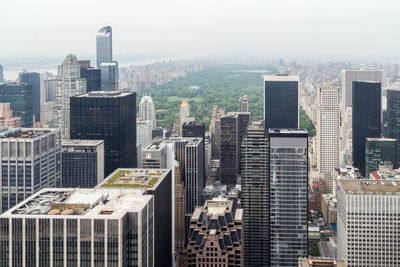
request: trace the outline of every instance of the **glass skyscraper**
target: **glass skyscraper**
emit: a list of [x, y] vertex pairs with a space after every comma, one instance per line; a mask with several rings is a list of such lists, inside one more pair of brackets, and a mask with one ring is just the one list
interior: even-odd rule
[[112, 30], [111, 26], [105, 26], [98, 31], [96, 35], [96, 52], [97, 68], [101, 68], [101, 63], [106, 62], [112, 62]]
[[397, 141], [396, 139], [384, 138], [366, 138], [366, 146], [365, 150], [366, 156], [365, 163], [366, 161], [365, 172], [366, 178], [368, 178], [371, 172], [379, 169], [379, 164], [389, 162], [393, 165], [393, 168], [397, 168], [397, 150], [396, 152]]
[[35, 122], [40, 122], [40, 86], [40, 74], [36, 72], [28, 72], [24, 71], [24, 72], [19, 73], [19, 77], [18, 79], [20, 84], [27, 84], [32, 86], [33, 110], [33, 114], [35, 117]]
[[269, 204], [270, 228], [269, 232], [270, 244], [270, 266], [298, 266], [298, 257], [307, 257], [308, 253], [308, 149], [308, 134], [306, 130], [302, 129], [269, 129], [269, 183], [270, 189]]
[[377, 138], [381, 136], [381, 82], [375, 82], [353, 81], [352, 102], [353, 100], [352, 115], [352, 131], [353, 155], [354, 167], [357, 167], [365, 175], [365, 150], [366, 138], [371, 137]]
[[[387, 137], [397, 139], [398, 143], [400, 140], [400, 90], [387, 90]], [[397, 149], [397, 160], [400, 161], [400, 149]], [[400, 166], [400, 162], [396, 162], [397, 166]]]
[[298, 90], [298, 76], [277, 75], [275, 76], [264, 76], [264, 111], [265, 129], [274, 128], [298, 128], [299, 122]]
[[11, 84], [0, 84], [0, 102], [5, 103], [10, 103], [11, 109], [15, 117], [21, 117], [21, 127], [33, 127], [33, 104], [32, 87], [31, 85], [10, 83]]

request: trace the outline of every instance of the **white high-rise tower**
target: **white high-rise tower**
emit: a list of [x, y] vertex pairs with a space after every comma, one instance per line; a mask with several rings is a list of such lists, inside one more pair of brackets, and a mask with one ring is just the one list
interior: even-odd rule
[[156, 128], [156, 124], [155, 107], [154, 103], [151, 97], [152, 96], [143, 96], [140, 102], [139, 107], [140, 120], [143, 121], [147, 121], [145, 120], [151, 121], [152, 125], [153, 130], [154, 129]]
[[333, 192], [333, 181], [331, 175], [335, 168], [339, 168], [339, 126], [340, 122], [339, 103], [339, 89], [336, 87], [320, 87], [318, 93], [318, 118], [317, 129], [318, 151], [318, 168], [323, 177], [329, 194]]
[[78, 61], [75, 55], [69, 54], [65, 59], [62, 65], [62, 77], [57, 82], [56, 100], [55, 115], [57, 121], [55, 127], [61, 127], [61, 134], [63, 139], [70, 139], [70, 97], [85, 93], [86, 93], [86, 78], [80, 78], [80, 66]]

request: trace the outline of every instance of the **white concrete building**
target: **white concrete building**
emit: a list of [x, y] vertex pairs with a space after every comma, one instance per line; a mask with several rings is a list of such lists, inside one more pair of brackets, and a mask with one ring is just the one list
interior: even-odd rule
[[156, 128], [156, 123], [155, 106], [151, 96], [143, 96], [140, 102], [139, 107], [139, 117], [141, 121], [151, 121], [152, 126], [152, 130]]
[[333, 183], [331, 175], [335, 168], [339, 168], [339, 127], [340, 123], [339, 102], [339, 89], [336, 87], [321, 87], [318, 91], [318, 118], [317, 129], [318, 165], [317, 167], [323, 177], [328, 193], [333, 193]]
[[337, 214], [338, 232], [337, 241], [338, 257], [346, 259], [347, 266], [352, 267], [360, 266], [364, 267], [373, 266], [400, 266], [400, 188], [400, 182], [394, 181], [358, 180], [356, 179], [339, 179], [337, 198], [338, 202], [337, 209]]

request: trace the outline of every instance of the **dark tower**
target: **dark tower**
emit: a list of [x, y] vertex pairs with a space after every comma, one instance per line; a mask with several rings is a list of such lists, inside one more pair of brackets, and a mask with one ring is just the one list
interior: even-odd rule
[[26, 84], [32, 86], [32, 90], [33, 108], [33, 114], [35, 117], [35, 122], [40, 122], [40, 74], [36, 72], [23, 72], [19, 73], [19, 83], [22, 84]]

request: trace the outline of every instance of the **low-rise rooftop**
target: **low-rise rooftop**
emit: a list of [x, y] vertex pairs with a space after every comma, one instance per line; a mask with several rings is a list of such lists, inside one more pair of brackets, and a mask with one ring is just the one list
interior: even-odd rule
[[69, 146], [96, 146], [105, 142], [102, 140], [92, 140], [68, 139], [63, 139], [62, 141], [62, 145]]
[[344, 259], [340, 259], [320, 258], [299, 258], [299, 267], [345, 267], [346, 265], [346, 263]]
[[32, 139], [44, 135], [53, 131], [55, 131], [58, 129], [53, 129], [33, 128], [14, 128], [0, 127], [0, 138], [5, 138], [28, 139]]
[[400, 196], [400, 182], [391, 180], [368, 180], [364, 179], [360, 180], [356, 179], [340, 179], [340, 185], [344, 191], [348, 194], [353, 195], [390, 195], [394, 194]]
[[112, 91], [91, 91], [91, 92], [83, 94], [76, 96], [77, 97], [89, 97], [93, 98], [97, 97], [104, 98], [111, 98], [124, 97], [124, 96], [132, 94], [131, 92]]
[[276, 82], [285, 81], [299, 81], [299, 76], [295, 75], [279, 74], [277, 75], [264, 75], [264, 81], [278, 81]]

